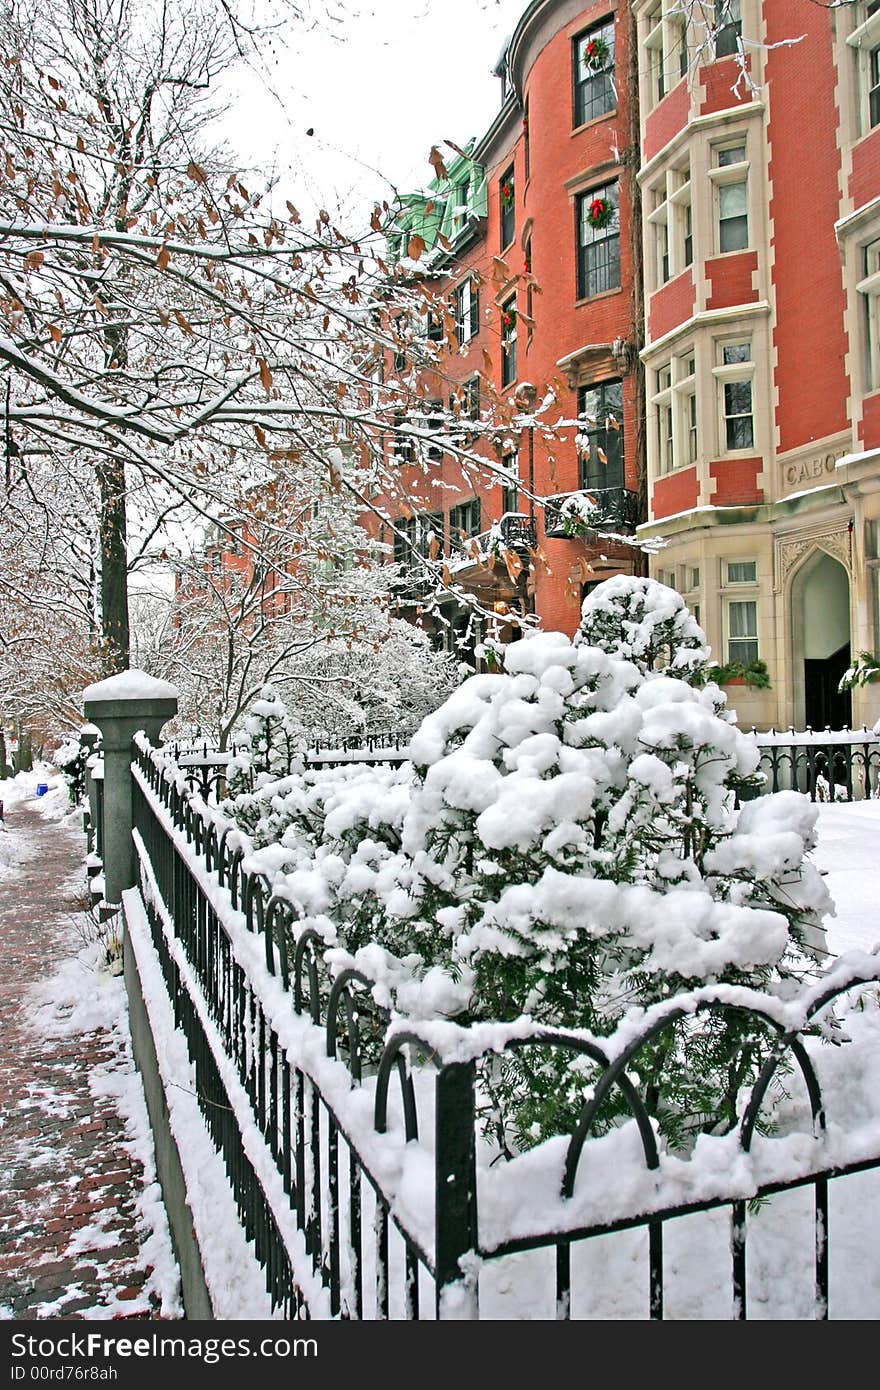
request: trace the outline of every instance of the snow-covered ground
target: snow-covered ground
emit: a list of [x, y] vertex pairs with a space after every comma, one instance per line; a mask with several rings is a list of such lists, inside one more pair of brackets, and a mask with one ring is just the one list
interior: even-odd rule
[[[108, 1098], [125, 1126], [120, 1143], [143, 1169], [143, 1186], [133, 1193], [141, 1236], [137, 1264], [148, 1273], [138, 1309], [159, 1306], [163, 1317], [174, 1318], [182, 1316], [178, 1271], [156, 1173], [152, 1135], [141, 1081], [132, 1057], [125, 988], [121, 977], [107, 969], [102, 946], [85, 927], [73, 932], [73, 918], [61, 915], [56, 939], [57, 949], [48, 975], [26, 988], [20, 1001], [34, 1031], [46, 1038], [68, 1038], [74, 1048], [77, 1037], [100, 1030], [107, 1042], [106, 1057], [92, 1066], [88, 1084], [94, 1099]], [[72, 808], [63, 776], [44, 764], [0, 782], [0, 799], [6, 816], [26, 802], [46, 820], [58, 823], [60, 835], [82, 830], [82, 810]], [[35, 825], [16, 816], [14, 828], [0, 822], [0, 891], [14, 893], [17, 871], [37, 858]], [[89, 1264], [90, 1252], [112, 1248], [120, 1236], [105, 1228], [115, 1215], [113, 1207], [97, 1208], [93, 1221], [78, 1228], [63, 1257]], [[51, 926], [59, 906], [84, 887], [83, 867], [66, 883], [46, 885], [47, 922]], [[111, 1300], [82, 1314], [89, 1319], [131, 1316], [132, 1303]], [[50, 1150], [42, 1161], [63, 1164], [64, 1155]], [[74, 857], [84, 840], [71, 839]], [[52, 1316], [48, 1305], [44, 1305], [38, 1316]], [[48, 787], [42, 795], [36, 793], [40, 785]], [[0, 1308], [0, 1319], [9, 1315]]]
[[823, 804], [820, 808], [818, 826], [818, 846], [812, 858], [824, 874], [837, 914], [827, 922], [828, 944], [835, 954], [857, 948], [869, 951], [880, 942], [880, 799], [853, 803]]

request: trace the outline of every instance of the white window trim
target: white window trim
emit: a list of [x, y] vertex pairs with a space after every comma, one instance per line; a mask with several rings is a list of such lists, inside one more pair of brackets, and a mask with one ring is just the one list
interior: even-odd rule
[[[715, 358], [722, 356], [725, 347], [736, 345], [748, 345], [753, 357], [749, 362], [714, 365], [711, 371], [716, 383], [717, 405], [718, 453], [734, 457], [747, 457], [760, 452], [754, 383], [756, 367], [751, 336], [728, 338], [715, 340]], [[724, 383], [737, 380], [749, 380], [752, 386], [751, 401], [751, 413], [753, 440], [752, 445], [739, 449], [727, 448], [726, 414], [724, 408]]]
[[869, 107], [870, 73], [870, 58], [872, 51], [880, 46], [880, 10], [861, 22], [847, 37], [846, 42], [855, 52], [858, 69], [858, 112], [859, 126], [858, 139], [879, 128], [871, 125]]
[[[669, 168], [663, 178], [649, 190], [655, 205], [645, 218], [651, 226], [654, 243], [653, 280], [649, 292], [654, 292], [674, 279], [694, 262], [693, 219], [691, 229], [692, 252], [690, 263], [685, 259], [686, 209], [691, 207], [690, 165]], [[659, 229], [666, 226], [669, 273], [665, 280], [662, 274], [662, 234]]]
[[[650, 400], [655, 409], [655, 420], [659, 423], [661, 409], [671, 409], [671, 436], [667, 437], [658, 428], [656, 433], [657, 449], [655, 476], [662, 477], [681, 469], [696, 466], [699, 456], [699, 440], [695, 457], [690, 457], [690, 424], [689, 403], [692, 398], [697, 400], [699, 409], [696, 371], [687, 372], [686, 365], [692, 358], [696, 364], [696, 351], [692, 345], [680, 351], [657, 369], [655, 375], [658, 381], [662, 373], [669, 372], [669, 385], [657, 389]], [[664, 446], [669, 443], [671, 450], [671, 464], [667, 467]]]
[[[479, 322], [475, 331], [471, 332], [472, 299], [476, 283], [474, 275], [469, 273], [453, 290], [453, 312], [456, 323], [456, 329], [460, 347], [472, 341], [479, 334]], [[458, 309], [461, 302], [462, 316], [458, 318]], [[467, 290], [466, 298], [463, 292]]]
[[[750, 160], [747, 158], [728, 165], [719, 165], [714, 162], [706, 172], [714, 190], [714, 234], [716, 255], [734, 255], [752, 249], [753, 227], [753, 220], [750, 202]], [[722, 185], [745, 184], [746, 196], [747, 239], [746, 247], [727, 252], [721, 251], [721, 218], [720, 189]], [[711, 146], [713, 162], [724, 149], [738, 148], [741, 144], [747, 149], [746, 136]]]
[[[758, 584], [758, 572], [757, 559], [750, 557], [738, 557], [732, 558], [728, 557], [723, 560], [724, 568], [725, 588], [733, 588], [738, 591], [742, 588], [755, 588]], [[755, 578], [747, 580], [735, 580], [730, 577], [730, 568], [731, 564], [755, 564]]]
[[[641, 45], [648, 55], [643, 84], [643, 99], [648, 110], [654, 109], [678, 84], [690, 70], [690, 59], [687, 47], [688, 20], [681, 8], [680, 0], [660, 0], [659, 4], [647, 10], [643, 15]], [[684, 74], [681, 69], [682, 44], [688, 54]]]
[[860, 316], [867, 311], [868, 322], [865, 346], [865, 368], [864, 375], [867, 394], [880, 389], [880, 237], [859, 248], [859, 256], [873, 248], [872, 257], [877, 263], [877, 269], [869, 273], [856, 283], [855, 289], [859, 298], [859, 308]]
[[[727, 662], [740, 659], [731, 655], [730, 648], [731, 641], [738, 642], [751, 641], [755, 643], [756, 649], [754, 660], [759, 660], [761, 651], [759, 612], [759, 592], [753, 584], [751, 593], [745, 587], [736, 589], [735, 593], [724, 597], [722, 606], [723, 618], [723, 639], [725, 658]], [[732, 637], [730, 629], [730, 612], [732, 604], [745, 604], [750, 602], [754, 607], [754, 632], [747, 635]]]

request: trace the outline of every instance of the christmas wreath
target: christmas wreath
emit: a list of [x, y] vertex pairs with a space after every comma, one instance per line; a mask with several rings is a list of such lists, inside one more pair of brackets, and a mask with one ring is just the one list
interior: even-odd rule
[[591, 227], [598, 230], [605, 228], [611, 221], [615, 211], [614, 204], [607, 198], [603, 196], [597, 196], [591, 201], [588, 212], [588, 220]]
[[501, 185], [501, 202], [504, 207], [510, 207], [514, 201], [514, 187], [512, 182], [508, 181]]
[[610, 55], [609, 46], [603, 38], [596, 36], [587, 42], [584, 52], [586, 66], [593, 72], [599, 72], [607, 66]]

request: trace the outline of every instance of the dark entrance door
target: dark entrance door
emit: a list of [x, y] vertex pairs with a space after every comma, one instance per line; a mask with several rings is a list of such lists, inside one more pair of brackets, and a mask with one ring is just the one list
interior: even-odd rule
[[838, 729], [851, 726], [851, 692], [838, 692], [839, 681], [850, 665], [850, 644], [846, 643], [827, 659], [805, 659], [805, 717], [807, 726], [820, 730], [825, 728]]

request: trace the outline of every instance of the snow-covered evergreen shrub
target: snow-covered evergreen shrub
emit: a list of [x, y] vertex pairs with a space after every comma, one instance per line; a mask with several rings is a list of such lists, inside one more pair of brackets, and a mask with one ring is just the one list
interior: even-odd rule
[[255, 793], [262, 787], [304, 770], [305, 737], [302, 728], [292, 717], [273, 687], [266, 684], [247, 715], [240, 740], [227, 770], [227, 799], [223, 807], [258, 844], [272, 843], [284, 829], [284, 823], [273, 819], [270, 804], [256, 798]]
[[[312, 773], [261, 794], [282, 830], [280, 851], [264, 851], [278, 888], [334, 945], [407, 959], [395, 978], [397, 1009], [419, 1016], [453, 1013], [462, 1021], [530, 1016], [541, 1023], [610, 1032], [627, 1011], [710, 981], [785, 989], [797, 973], [828, 901], [822, 880], [803, 856], [813, 842], [816, 808], [795, 792], [758, 797], [737, 810], [734, 792], [757, 789], [758, 749], [732, 724], [716, 685], [701, 687], [651, 669], [656, 651], [678, 634], [690, 656], [671, 650], [669, 663], [694, 672], [702, 635], [663, 594], [655, 622], [650, 589], [641, 591], [633, 661], [557, 633], [539, 634], [506, 648], [504, 673], [473, 676], [427, 719], [411, 743], [415, 770], [366, 770], [340, 777]], [[715, 1021], [686, 1028], [642, 1061], [645, 1092], [663, 1091], [662, 1126], [669, 1136], [733, 1121], [738, 1091], [754, 1073], [755, 1059], [736, 1024]], [[484, 1072], [502, 1146], [526, 1144], [573, 1121], [590, 1079], [565, 1056], [516, 1053]]]
[[711, 654], [704, 634], [678, 592], [652, 579], [621, 575], [602, 582], [584, 600], [580, 625], [574, 639], [575, 645], [587, 644], [632, 661], [642, 673], [660, 669], [669, 674], [703, 683]]
[[52, 763], [63, 775], [71, 803], [76, 804], [77, 795], [84, 791], [84, 764], [82, 747], [78, 738], [68, 734], [64, 738], [52, 755]]

